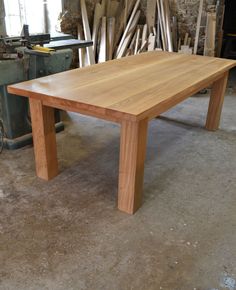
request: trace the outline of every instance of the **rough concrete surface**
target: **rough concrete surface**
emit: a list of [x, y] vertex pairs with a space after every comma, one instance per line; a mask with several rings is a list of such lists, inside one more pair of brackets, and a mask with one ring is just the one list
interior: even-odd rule
[[65, 120], [66, 128], [64, 132], [57, 134], [59, 163], [61, 171], [60, 175], [48, 183], [35, 177], [33, 149], [28, 147], [12, 152], [4, 150], [0, 158], [0, 290], [65, 290], [101, 290], [158, 290], [236, 290], [236, 112], [236, 95], [232, 88], [235, 84], [233, 78], [225, 102], [220, 130], [214, 133], [205, 131], [203, 127], [208, 103], [208, 95], [200, 95], [190, 98], [167, 113], [161, 118], [155, 119], [150, 123], [145, 172], [144, 199], [142, 207], [133, 217], [120, 212], [116, 209], [119, 150], [119, 125], [70, 113]]

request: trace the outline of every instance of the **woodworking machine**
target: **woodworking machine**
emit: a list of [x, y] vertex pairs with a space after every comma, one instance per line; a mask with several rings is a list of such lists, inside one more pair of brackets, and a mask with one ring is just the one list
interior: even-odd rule
[[[7, 92], [7, 85], [32, 79], [68, 70], [71, 66], [73, 53], [72, 48], [79, 48], [92, 46], [92, 41], [81, 41], [73, 39], [71, 36], [63, 35], [52, 37], [48, 34], [29, 35], [27, 25], [23, 30], [25, 36], [0, 38], [0, 120], [2, 120], [4, 131], [4, 147], [8, 149], [16, 149], [32, 143], [31, 125], [28, 101], [27, 98], [13, 96]], [[55, 109], [56, 132], [63, 130], [64, 126], [60, 119], [59, 111]]]

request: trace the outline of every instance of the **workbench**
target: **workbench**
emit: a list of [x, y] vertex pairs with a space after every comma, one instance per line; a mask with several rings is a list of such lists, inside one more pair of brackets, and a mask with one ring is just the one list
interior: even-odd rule
[[57, 108], [120, 123], [121, 127], [118, 198], [118, 208], [122, 211], [132, 214], [141, 206], [148, 121], [156, 117], [202, 89], [212, 85], [210, 100], [205, 129], [213, 131], [218, 129], [229, 70], [236, 65], [235, 61], [216, 58], [155, 51], [111, 61], [80, 69], [73, 70], [9, 86], [8, 89], [10, 93], [24, 96], [29, 98], [33, 132], [35, 158], [37, 175], [45, 180], [49, 180], [58, 175], [58, 166], [53, 108]]

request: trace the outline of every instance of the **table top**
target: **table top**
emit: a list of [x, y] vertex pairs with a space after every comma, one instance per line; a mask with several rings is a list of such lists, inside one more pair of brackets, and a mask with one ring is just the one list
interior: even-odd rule
[[236, 61], [216, 58], [156, 51], [141, 54], [107, 62], [80, 69], [76, 69], [13, 85], [8, 87], [9, 92], [15, 94], [33, 98], [40, 99], [44, 105], [50, 106], [97, 116], [106, 119], [114, 119], [118, 121], [125, 119], [135, 121], [146, 118], [152, 118], [168, 109], [182, 100], [215, 81], [231, 68], [236, 66]]

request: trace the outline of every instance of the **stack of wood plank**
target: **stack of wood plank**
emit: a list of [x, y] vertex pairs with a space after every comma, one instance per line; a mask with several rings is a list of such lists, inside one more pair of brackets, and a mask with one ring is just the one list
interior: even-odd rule
[[82, 48], [79, 52], [80, 66], [84, 66], [107, 61], [113, 59], [129, 55], [138, 54], [145, 51], [149, 51], [157, 49], [173, 51], [173, 37], [171, 29], [172, 26], [170, 13], [169, 0], [155, 0], [153, 12], [154, 12], [153, 25], [147, 24], [140, 25], [139, 23], [141, 11], [140, 8], [140, 0], [99, 0], [102, 2], [97, 2], [95, 8], [92, 27], [89, 24], [85, 0], [80, 0], [81, 11], [83, 23], [83, 26], [78, 25], [78, 38], [80, 39], [93, 40], [93, 47], [87, 48], [86, 51]]
[[[86, 4], [85, 0], [80, 0], [81, 11], [83, 24], [82, 26], [78, 25], [78, 39], [93, 40], [93, 47], [79, 50], [79, 55], [80, 67], [97, 63], [130, 55], [138, 54], [147, 51], [160, 50], [173, 52], [173, 51], [190, 54], [197, 53], [199, 33], [204, 0], [200, 0], [199, 14], [197, 24], [194, 49], [190, 47], [192, 41], [187, 32], [183, 40], [179, 39], [177, 25], [177, 16], [171, 16], [170, 2], [173, 0], [147, 0], [147, 16], [146, 14], [147, 24], [139, 24], [141, 12], [140, 0], [97, 0], [95, 7], [92, 25], [90, 27], [88, 19]], [[215, 22], [215, 14], [209, 14], [207, 20], [207, 35], [205, 43], [205, 55], [214, 55], [214, 40], [215, 32], [214, 28]]]

